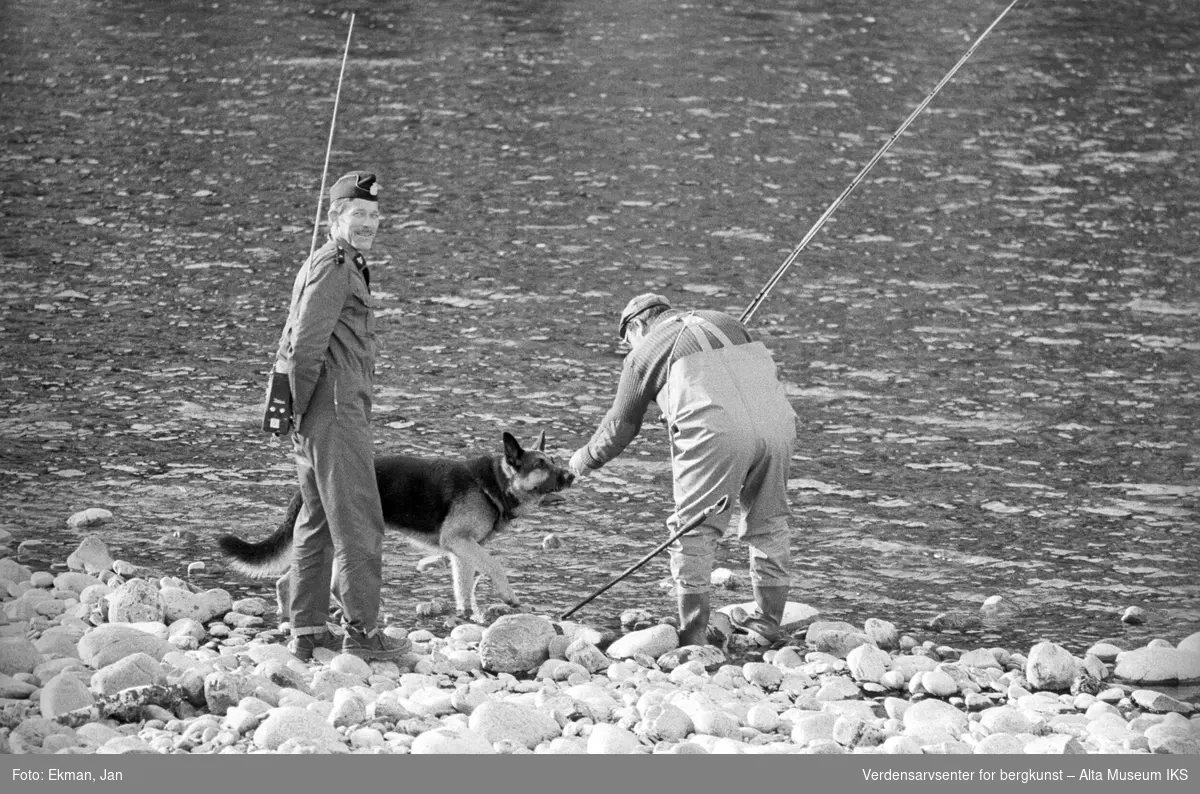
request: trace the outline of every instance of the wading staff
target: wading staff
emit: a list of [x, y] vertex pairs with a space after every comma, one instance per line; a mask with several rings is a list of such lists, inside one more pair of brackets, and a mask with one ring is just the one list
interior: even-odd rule
[[323, 169], [320, 189], [318, 195], [318, 203], [310, 246], [309, 259], [313, 256], [316, 247], [321, 217], [322, 205], [334, 136], [337, 115], [346, 64], [354, 25], [355, 16], [352, 12], [335, 95], [335, 99]]
[[722, 496], [719, 500], [694, 517], [690, 522], [653, 550], [633, 565], [568, 611], [562, 614], [560, 619], [564, 621], [581, 608], [643, 566], [650, 560], [682, 536], [704, 522], [707, 518], [725, 511], [728, 507], [729, 501], [728, 496]]
[[982, 42], [997, 25], [1020, 0], [1013, 0], [1008, 6], [980, 35], [955, 65], [941, 80], [899, 127], [891, 137], [875, 154], [845, 189], [824, 212], [784, 262], [773, 275], [740, 317], [742, 323], [747, 324], [771, 290], [791, 266], [799, 255], [828, 219], [915, 119], [966, 62]]

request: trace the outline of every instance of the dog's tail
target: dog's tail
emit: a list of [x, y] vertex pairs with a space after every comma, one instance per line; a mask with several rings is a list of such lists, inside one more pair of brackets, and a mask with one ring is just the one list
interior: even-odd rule
[[226, 535], [219, 538], [217, 542], [223, 553], [230, 558], [232, 567], [244, 574], [258, 579], [285, 574], [290, 566], [294, 525], [303, 503], [302, 492], [298, 489], [289, 504], [285, 515], [272, 535], [256, 543], [248, 542], [234, 535]]

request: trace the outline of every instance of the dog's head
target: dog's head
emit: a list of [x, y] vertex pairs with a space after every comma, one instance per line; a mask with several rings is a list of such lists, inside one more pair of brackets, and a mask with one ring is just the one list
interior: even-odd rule
[[522, 501], [539, 500], [546, 495], [563, 490], [573, 483], [574, 475], [557, 460], [545, 453], [545, 432], [541, 431], [535, 449], [523, 449], [514, 436], [507, 432], [503, 434], [504, 451], [503, 468], [509, 480], [508, 489]]

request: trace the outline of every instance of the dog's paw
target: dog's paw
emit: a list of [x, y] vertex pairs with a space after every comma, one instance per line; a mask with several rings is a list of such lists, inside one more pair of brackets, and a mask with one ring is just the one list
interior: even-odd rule
[[486, 607], [481, 615], [477, 614], [478, 622], [484, 625], [489, 625], [498, 618], [507, 615], [516, 613], [520, 611], [520, 604], [515, 602], [511, 604], [492, 604]]

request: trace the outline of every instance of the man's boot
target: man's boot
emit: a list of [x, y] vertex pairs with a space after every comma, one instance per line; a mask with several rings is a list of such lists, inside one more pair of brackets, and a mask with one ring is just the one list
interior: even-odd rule
[[788, 600], [789, 586], [755, 586], [753, 590], [755, 600], [758, 606], [758, 613], [735, 623], [736, 628], [752, 631], [765, 639], [772, 644], [779, 638], [781, 621]]
[[377, 628], [365, 632], [348, 625], [341, 647], [342, 652], [355, 656], [368, 662], [375, 661], [395, 661], [412, 650], [412, 642], [406, 638], [392, 638], [385, 635]]
[[678, 604], [680, 624], [679, 633], [679, 642], [680, 646], [707, 644], [706, 634], [710, 609], [710, 595], [707, 591], [703, 593], [679, 593], [678, 598]]

